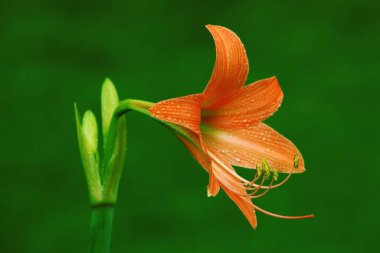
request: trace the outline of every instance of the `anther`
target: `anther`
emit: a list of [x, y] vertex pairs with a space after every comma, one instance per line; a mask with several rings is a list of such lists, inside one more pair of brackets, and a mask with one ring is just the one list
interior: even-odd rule
[[296, 154], [294, 157], [294, 167], [296, 170], [299, 166], [300, 160], [298, 155]]
[[258, 163], [256, 166], [257, 176], [260, 177], [262, 173], [262, 169], [260, 164]]
[[278, 180], [278, 171], [275, 167], [273, 170], [273, 175], [272, 176], [275, 182], [276, 181]]
[[263, 159], [262, 165], [263, 169], [265, 172], [265, 179], [269, 179], [270, 175], [270, 167], [267, 162], [266, 159]]
[[[279, 183], [271, 186], [272, 189], [275, 188], [279, 187], [286, 183], [291, 176], [292, 174], [292, 170], [285, 179]], [[266, 189], [269, 187], [267, 186], [261, 186], [262, 189]], [[255, 187], [259, 186], [256, 184], [251, 185], [254, 187]]]

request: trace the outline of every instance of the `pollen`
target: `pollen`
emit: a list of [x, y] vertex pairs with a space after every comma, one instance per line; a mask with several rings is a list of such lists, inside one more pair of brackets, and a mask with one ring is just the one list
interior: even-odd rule
[[267, 159], [263, 159], [262, 164], [263, 169], [265, 173], [265, 179], [269, 179], [270, 175], [271, 175], [270, 172], [270, 167], [266, 160]]
[[273, 170], [273, 177], [274, 181], [277, 181], [278, 179], [278, 171], [275, 167]]
[[294, 157], [294, 168], [297, 169], [299, 167], [300, 159], [298, 155], [296, 154]]
[[262, 169], [260, 164], [258, 164], [260, 163], [256, 164], [257, 176], [258, 177], [260, 177], [262, 173]]

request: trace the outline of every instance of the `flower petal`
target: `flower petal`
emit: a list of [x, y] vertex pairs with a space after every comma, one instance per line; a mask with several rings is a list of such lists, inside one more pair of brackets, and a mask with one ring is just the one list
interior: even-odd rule
[[183, 135], [177, 134], [176, 135], [178, 138], [185, 146], [199, 163], [209, 174], [209, 184], [207, 190], [207, 194], [210, 198], [210, 196], [215, 196], [219, 193], [220, 185], [215, 176], [211, 168], [211, 160], [208, 154], [205, 153], [202, 147], [200, 136], [195, 133], [188, 131], [188, 138], [184, 137]]
[[196, 94], [165, 100], [157, 103], [152, 106], [149, 110], [151, 112], [152, 116], [162, 120], [182, 126], [195, 132], [196, 133], [200, 133], [199, 127], [201, 118], [201, 106], [204, 98], [203, 94]]
[[205, 97], [204, 108], [209, 109], [216, 108], [219, 106], [224, 104], [229, 101], [229, 97], [233, 94], [233, 92], [241, 88], [244, 84], [248, 75], [249, 67], [245, 49], [243, 44], [235, 33], [225, 27], [208, 25], [207, 28], [211, 33], [214, 39], [216, 48], [216, 60], [213, 72], [208, 84], [204, 91]]
[[218, 180], [222, 188], [226, 193], [238, 206], [246, 217], [253, 228], [255, 229], [257, 225], [257, 222], [254, 207], [252, 204], [251, 200], [247, 195], [246, 189], [243, 184], [233, 167], [221, 156], [211, 147], [208, 154], [212, 157], [212, 170], [215, 174], [216, 179]]
[[235, 203], [240, 209], [243, 213], [253, 228], [256, 229], [257, 225], [257, 221], [256, 217], [255, 210], [250, 199], [247, 197], [240, 196], [228, 190], [226, 187], [222, 186], [223, 189], [226, 193]]
[[190, 152], [193, 156], [200, 164], [205, 170], [209, 172], [210, 171], [211, 161], [210, 157], [204, 152], [201, 146], [200, 141], [200, 137], [195, 133], [188, 131], [189, 137], [184, 137], [183, 135], [177, 134], [176, 133], [177, 138], [181, 141]]
[[220, 185], [214, 174], [214, 173], [211, 169], [209, 173], [210, 174], [209, 185], [208, 184], [207, 194], [209, 197], [212, 196], [214, 196], [213, 197], [217, 195], [220, 189]]
[[283, 98], [283, 94], [279, 85], [276, 77], [271, 77], [246, 86], [234, 95], [232, 100], [224, 106], [212, 111], [207, 111], [203, 113], [202, 122], [213, 125], [217, 127], [233, 129], [234, 128], [243, 128], [257, 123], [269, 117], [275, 113], [281, 104]]
[[[256, 164], [262, 162], [263, 159], [266, 159], [271, 168], [276, 168], [279, 172], [288, 173], [292, 171], [294, 173], [300, 173], [305, 170], [303, 158], [296, 146], [289, 140], [264, 123], [259, 123], [244, 129], [208, 129], [202, 132], [203, 140], [206, 146], [215, 148], [222, 157], [228, 162], [234, 165], [247, 168], [255, 168]], [[299, 163], [298, 168], [294, 168], [294, 161], [296, 154], [299, 158]]]

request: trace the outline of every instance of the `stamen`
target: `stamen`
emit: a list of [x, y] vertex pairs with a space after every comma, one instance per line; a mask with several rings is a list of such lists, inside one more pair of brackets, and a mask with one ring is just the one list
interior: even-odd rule
[[296, 170], [299, 166], [300, 160], [298, 155], [296, 154], [294, 157], [294, 167]]
[[256, 195], [252, 195], [250, 198], [252, 199], [257, 198], [259, 198], [267, 194], [271, 188], [272, 185], [274, 181], [274, 177], [273, 176], [270, 184], [266, 190], [260, 194]]
[[265, 177], [262, 177], [262, 179], [260, 185], [259, 185], [256, 187], [251, 188], [253, 187], [247, 187], [246, 190], [254, 190], [254, 191], [246, 195], [248, 196], [252, 196], [258, 192], [261, 188], [261, 187], [263, 184], [265, 180]]
[[254, 178], [250, 182], [242, 184], [245, 185], [252, 186], [260, 177], [262, 173], [259, 163], [258, 165], [257, 163], [256, 168], [256, 172]]
[[[286, 183], [291, 176], [292, 174], [292, 170], [285, 179], [279, 183], [271, 186], [272, 189], [275, 188], [279, 187]], [[265, 189], [266, 189], [270, 186], [263, 186], [260, 188]], [[255, 187], [259, 186], [257, 184], [253, 184], [254, 188]]]
[[263, 213], [273, 217], [285, 219], [301, 219], [314, 218], [314, 214], [312, 214], [301, 216], [286, 216], [273, 213], [272, 213], [261, 208], [257, 206], [252, 203], [252, 204], [254, 208], [255, 209]]
[[262, 173], [261, 165], [259, 163], [256, 165], [256, 169], [258, 176], [259, 177], [260, 177]]
[[[263, 175], [263, 180], [265, 180], [269, 178], [270, 176], [270, 167], [265, 158], [264, 158], [262, 162], [262, 165], [258, 164], [256, 166], [256, 170], [258, 173], [260, 178], [261, 174], [262, 176], [262, 171], [266, 172], [265, 173], [264, 177]], [[258, 187], [258, 185], [254, 184], [255, 182], [258, 178], [256, 180], [252, 180], [249, 185], [250, 187], [248, 187], [245, 189], [250, 190], [255, 190], [256, 193], [256, 187]], [[263, 181], [262, 181], [259, 189], [263, 186]], [[268, 186], [264, 186], [265, 188], [266, 190]], [[255, 186], [253, 187], [250, 186]]]
[[278, 171], [275, 167], [273, 170], [273, 177], [274, 181], [277, 181], [278, 179]]
[[267, 159], [263, 159], [262, 165], [263, 169], [265, 172], [265, 177], [267, 180], [270, 176], [270, 167], [266, 160]]

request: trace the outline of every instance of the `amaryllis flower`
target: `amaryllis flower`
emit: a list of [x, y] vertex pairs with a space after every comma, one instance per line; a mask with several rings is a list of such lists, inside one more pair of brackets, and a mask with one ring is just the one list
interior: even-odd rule
[[[295, 145], [289, 140], [262, 122], [273, 114], [280, 106], [283, 98], [283, 94], [276, 78], [272, 77], [244, 86], [247, 78], [249, 67], [245, 49], [242, 43], [235, 33], [228, 29], [220, 26], [207, 25], [215, 41], [216, 51], [216, 61], [212, 75], [203, 93], [166, 100], [154, 104], [150, 109], [152, 116], [162, 121], [175, 124], [179, 130], [174, 132], [195, 158], [209, 174], [208, 196], [216, 196], [221, 187], [238, 206], [255, 229], [257, 225], [255, 210], [280, 218], [293, 219], [312, 218], [314, 215], [298, 216], [286, 216], [274, 214], [264, 210], [253, 203], [251, 200], [262, 196], [270, 189], [282, 185], [292, 173], [300, 173], [305, 171], [303, 158]], [[246, 179], [237, 174], [233, 166], [237, 166], [255, 170], [251, 179]], [[289, 173], [283, 182], [274, 184], [278, 173]], [[265, 185], [267, 178], [270, 183]]]

